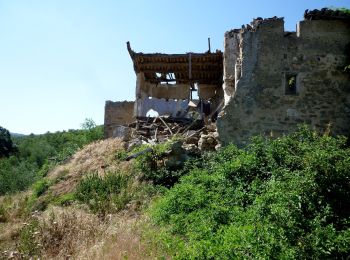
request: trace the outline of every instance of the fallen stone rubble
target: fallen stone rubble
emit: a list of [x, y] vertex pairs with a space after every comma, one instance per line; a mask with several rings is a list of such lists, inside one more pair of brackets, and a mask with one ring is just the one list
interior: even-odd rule
[[127, 126], [118, 126], [114, 129], [113, 136], [119, 138], [128, 143], [127, 148], [130, 152], [135, 146], [142, 144], [149, 144], [153, 145], [158, 143], [162, 143], [170, 139], [175, 135], [183, 139], [182, 148], [185, 149], [188, 154], [198, 154], [202, 151], [214, 151], [220, 147], [217, 130], [215, 124], [206, 124], [201, 120], [193, 120], [185, 118], [178, 119], [176, 118], [160, 116], [162, 117], [156, 117], [140, 118]]

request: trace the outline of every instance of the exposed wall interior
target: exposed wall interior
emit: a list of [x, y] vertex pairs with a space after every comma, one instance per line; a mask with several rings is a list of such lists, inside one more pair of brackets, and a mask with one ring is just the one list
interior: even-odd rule
[[[137, 53], [132, 50], [129, 43], [127, 43], [128, 50], [133, 62], [136, 75], [136, 99], [135, 103], [134, 116], [138, 118], [146, 117], [150, 109], [157, 112], [160, 116], [170, 116], [176, 118], [187, 118], [190, 116], [188, 113], [190, 109], [189, 102], [194, 99], [195, 94], [199, 98], [198, 112], [200, 116], [207, 115], [218, 109], [221, 100], [223, 100], [222, 83], [222, 73], [223, 61], [222, 52], [218, 51], [214, 53], [209, 52], [203, 53], [171, 54], [163, 54], [159, 53], [149, 54]], [[204, 113], [203, 106], [210, 107], [209, 113]]]

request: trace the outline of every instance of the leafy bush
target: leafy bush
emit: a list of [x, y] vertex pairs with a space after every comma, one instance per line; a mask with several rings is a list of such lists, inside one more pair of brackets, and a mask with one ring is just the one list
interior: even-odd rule
[[68, 193], [66, 194], [65, 194], [55, 199], [54, 198], [54, 203], [57, 205], [63, 206], [67, 206], [71, 204], [71, 203], [75, 201], [75, 194], [73, 193]]
[[274, 259], [325, 258], [346, 258], [350, 253], [350, 150], [345, 144], [345, 138], [334, 138], [326, 136], [320, 136], [303, 126], [298, 132], [275, 140], [267, 140], [257, 136], [244, 151], [231, 145], [214, 154], [206, 155], [195, 163], [195, 167], [167, 192], [150, 210], [154, 222], [167, 230], [163, 243], [168, 245], [175, 257], [182, 259], [199, 259], [270, 258]]
[[33, 191], [35, 196], [38, 197], [45, 193], [48, 189], [50, 186], [50, 185], [49, 181], [45, 179], [42, 179], [38, 181], [33, 185]]
[[86, 134], [87, 142], [90, 142], [98, 140], [103, 138], [103, 127], [101, 126], [97, 126], [95, 122], [90, 118], [87, 118], [82, 125], [82, 129], [86, 130]]
[[170, 140], [164, 143], [159, 144], [152, 146], [152, 150], [149, 151], [141, 156], [137, 157], [136, 162], [136, 167], [142, 174], [142, 179], [149, 181], [156, 185], [161, 185], [166, 187], [170, 187], [174, 185], [179, 179], [183, 175], [188, 172], [188, 168], [192, 166], [192, 161], [189, 163], [180, 164], [179, 166], [175, 167], [170, 167], [166, 165], [167, 153], [173, 149], [174, 149], [174, 146], [181, 146], [182, 143], [180, 139], [175, 136]]
[[37, 180], [37, 176], [36, 172], [38, 168], [37, 168], [36, 164], [31, 163], [26, 161], [19, 161], [16, 157], [12, 156], [10, 158], [0, 159], [0, 195], [2, 195], [26, 189], [29, 186], [35, 181]]
[[88, 176], [80, 182], [78, 186], [75, 194], [75, 198], [79, 201], [84, 203], [88, 205], [91, 210], [95, 213], [100, 213], [103, 215], [107, 212], [122, 208], [129, 200], [129, 196], [126, 196], [125, 189], [128, 183], [128, 176], [124, 175], [120, 173], [109, 173], [102, 177], [98, 176], [97, 174], [93, 174]]

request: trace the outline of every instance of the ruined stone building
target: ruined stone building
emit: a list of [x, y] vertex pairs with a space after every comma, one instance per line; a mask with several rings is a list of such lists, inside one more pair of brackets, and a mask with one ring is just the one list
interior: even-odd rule
[[136, 75], [136, 98], [134, 112], [134, 117], [146, 117], [147, 112], [151, 109], [155, 111], [160, 115], [170, 115], [173, 117], [185, 117], [190, 100], [194, 91], [198, 92], [198, 96], [200, 100], [207, 101], [211, 100], [214, 107], [218, 105], [217, 103], [222, 97], [222, 70], [223, 72], [222, 52], [197, 54], [198, 53], [176, 54], [149, 54], [137, 53], [131, 50], [130, 44], [128, 42], [128, 49], [133, 62]]
[[133, 63], [136, 76], [136, 100], [133, 102], [115, 102], [107, 101], [105, 108], [105, 136], [109, 137], [113, 136], [113, 130], [116, 126], [130, 123], [135, 119], [141, 119], [147, 117], [150, 110], [160, 116], [170, 116], [173, 118], [184, 118], [189, 117], [190, 106], [197, 107], [199, 118], [203, 115], [211, 117], [220, 110], [223, 105], [223, 91], [222, 87], [223, 79], [223, 55], [221, 51], [201, 53], [171, 54], [152, 53], [152, 54], [137, 53], [132, 50], [129, 41], [126, 45]]
[[[150, 108], [161, 114], [182, 117], [186, 116], [193, 91], [198, 91], [198, 97], [201, 101], [200, 114], [206, 101], [210, 105], [209, 114], [220, 111], [217, 122], [220, 141], [224, 144], [233, 143], [244, 145], [251, 136], [259, 134], [278, 136], [295, 130], [298, 125], [304, 123], [321, 132], [328, 127], [332, 133], [348, 135], [350, 131], [350, 87], [349, 74], [344, 71], [345, 66], [350, 63], [350, 32], [350, 16], [340, 11], [323, 10], [305, 11], [304, 20], [297, 24], [296, 32], [285, 32], [283, 18], [254, 19], [252, 23], [241, 28], [226, 32], [224, 40], [224, 52], [196, 54], [192, 53], [171, 55], [134, 53], [128, 44], [128, 50], [133, 61], [136, 74], [136, 102], [125, 104], [129, 112], [133, 106], [133, 117], [145, 117]], [[106, 137], [111, 136], [113, 126], [111, 112], [116, 105], [112, 102], [106, 102], [105, 124], [107, 131]], [[127, 123], [128, 120], [121, 119], [120, 123]], [[119, 110], [118, 114], [124, 113]]]

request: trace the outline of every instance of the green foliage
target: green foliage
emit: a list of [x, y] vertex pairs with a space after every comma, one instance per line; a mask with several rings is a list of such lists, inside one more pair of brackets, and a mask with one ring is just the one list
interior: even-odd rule
[[103, 138], [103, 127], [101, 126], [97, 126], [95, 122], [90, 118], [86, 118], [84, 122], [81, 126], [83, 127], [81, 128], [87, 131], [86, 137], [87, 136], [88, 141], [95, 141]]
[[335, 258], [339, 259], [346, 258], [350, 253], [350, 150], [345, 144], [345, 138], [334, 138], [326, 136], [320, 136], [303, 126], [299, 131], [291, 135], [273, 140], [267, 140], [257, 136], [245, 150], [230, 146], [217, 153], [205, 155], [192, 164], [194, 168], [169, 190], [151, 209], [151, 216], [156, 223], [166, 230], [161, 233], [163, 243], [171, 246], [169, 251], [178, 259], [226, 259], [269, 258], [274, 259]]
[[115, 157], [115, 159], [118, 161], [122, 161], [126, 160], [127, 156], [128, 158], [128, 153], [124, 150], [123, 150], [116, 152]]
[[42, 180], [38, 180], [33, 186], [33, 192], [34, 196], [38, 197], [45, 193], [48, 189], [50, 186], [50, 184], [48, 180], [46, 179], [40, 179]]
[[30, 186], [37, 178], [36, 173], [38, 169], [37, 164], [17, 159], [19, 158], [12, 156], [5, 159], [0, 159], [0, 195], [3, 195], [7, 193], [23, 190]]
[[53, 203], [60, 206], [67, 206], [71, 204], [75, 201], [76, 197], [75, 199], [75, 195], [72, 191], [72, 193], [68, 193], [63, 195], [59, 197], [54, 199]]
[[[78, 149], [91, 142], [103, 138], [102, 126], [97, 126], [90, 118], [84, 126], [85, 130], [74, 130], [52, 133], [48, 133], [41, 135], [34, 135], [14, 137], [13, 141], [19, 151], [8, 158], [2, 158], [0, 154], [0, 195], [14, 192], [24, 190], [41, 178], [46, 176], [50, 169], [56, 165], [67, 161]], [[1, 130], [0, 132], [0, 143], [1, 141]]]
[[333, 10], [337, 10], [347, 14], [350, 14], [350, 9], [343, 7], [339, 7], [341, 8], [336, 8]]
[[126, 196], [125, 189], [128, 184], [128, 179], [129, 177], [120, 173], [109, 173], [102, 177], [101, 177], [96, 174], [92, 174], [83, 179], [78, 186], [75, 194], [75, 198], [79, 201], [84, 203], [88, 205], [91, 210], [95, 213], [99, 213], [103, 215], [107, 212], [120, 209], [128, 202], [130, 197]]
[[0, 158], [4, 157], [8, 157], [13, 153], [14, 153], [16, 149], [15, 148], [12, 141], [10, 134], [10, 132], [6, 129], [0, 126]]
[[174, 168], [166, 167], [164, 162], [165, 162], [167, 152], [169, 152], [174, 144], [182, 141], [176, 137], [164, 143], [159, 144], [152, 146], [152, 150], [146, 153], [141, 156], [137, 157], [136, 162], [136, 167], [138, 171], [142, 173], [142, 178], [148, 181], [152, 181], [153, 184], [157, 185], [161, 185], [166, 187], [170, 187], [174, 185], [179, 179], [183, 175], [188, 171], [188, 166], [192, 165], [190, 163], [180, 167]]

